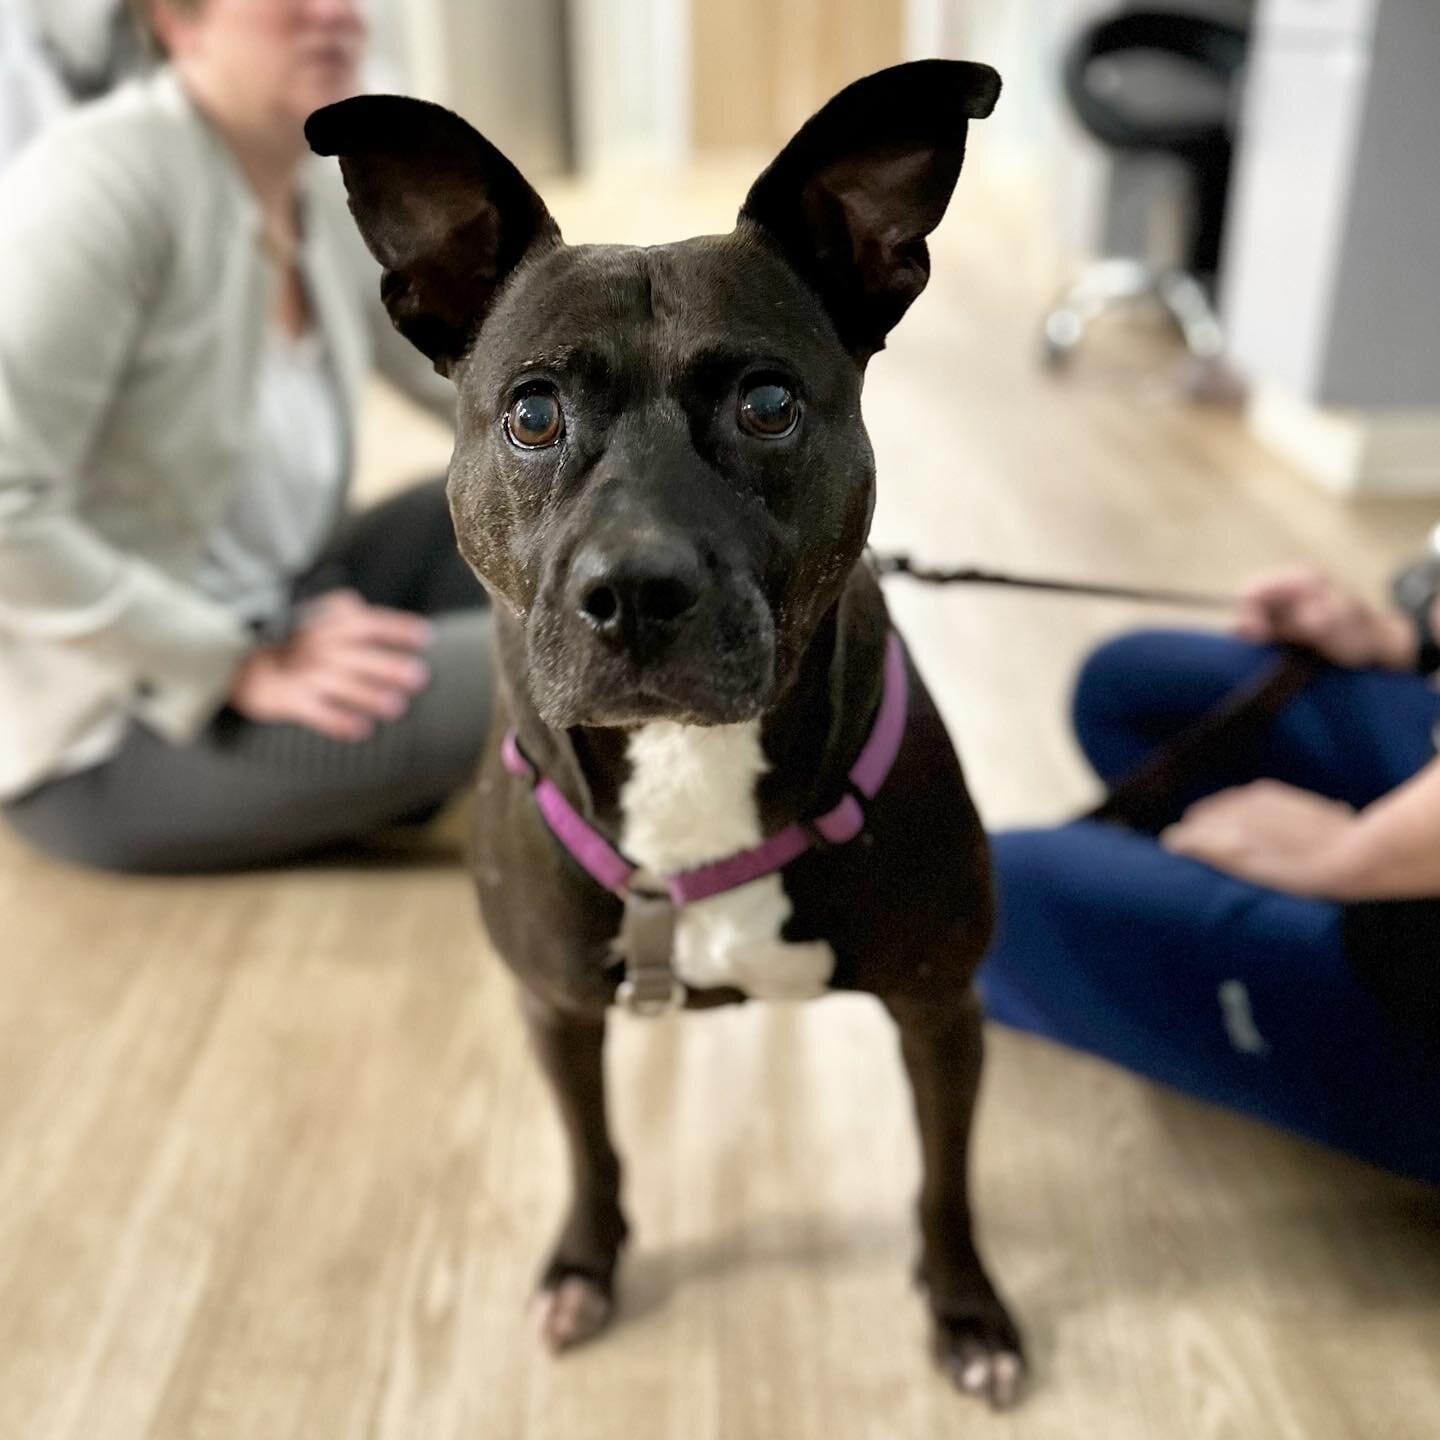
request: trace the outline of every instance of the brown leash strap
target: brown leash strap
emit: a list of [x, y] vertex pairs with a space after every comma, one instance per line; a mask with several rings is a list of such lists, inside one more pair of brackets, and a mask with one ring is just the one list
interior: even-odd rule
[[1312, 652], [1288, 651], [1275, 664], [1236, 689], [1151, 756], [1136, 771], [1117, 784], [1103, 802], [1081, 818], [1103, 820], [1155, 835], [1174, 818], [1177, 799], [1197, 776], [1238, 760], [1259, 738], [1268, 724], [1327, 664]]
[[[1155, 835], [1175, 817], [1177, 800], [1196, 776], [1234, 762], [1259, 739], [1267, 723], [1325, 667], [1326, 662], [1309, 651], [1290, 650], [1270, 668], [1238, 688], [1154, 754], [1132, 774], [1117, 784], [1101, 804], [1079, 818], [1103, 820]], [[1233, 609], [1235, 596], [1016, 576], [974, 568], [941, 569], [916, 566], [907, 554], [871, 554], [872, 565], [879, 576], [902, 575], [929, 584], [979, 584], [1014, 587], [1068, 595], [1118, 599], [1202, 609]]]
[[905, 553], [872, 554], [871, 563], [879, 576], [903, 575], [925, 584], [978, 584], [1019, 588], [1076, 596], [1117, 599], [1189, 608], [1218, 610], [1233, 609], [1237, 603], [1236, 597], [1211, 593], [1069, 581], [1013, 575], [971, 567], [945, 569], [918, 566]]

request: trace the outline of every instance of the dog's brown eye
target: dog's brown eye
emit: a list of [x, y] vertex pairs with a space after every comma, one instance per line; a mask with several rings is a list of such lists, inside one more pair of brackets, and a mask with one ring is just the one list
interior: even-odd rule
[[505, 432], [512, 442], [524, 448], [542, 448], [552, 445], [559, 439], [563, 426], [563, 416], [558, 397], [549, 389], [535, 389], [520, 396], [512, 404], [505, 418]]
[[765, 379], [751, 384], [742, 389], [739, 402], [739, 421], [743, 429], [754, 435], [764, 438], [780, 438], [792, 432], [798, 422], [799, 408], [797, 398], [789, 388], [778, 380]]

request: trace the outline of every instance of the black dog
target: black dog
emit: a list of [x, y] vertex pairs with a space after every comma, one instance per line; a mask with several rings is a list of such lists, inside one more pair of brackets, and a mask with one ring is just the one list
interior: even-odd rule
[[1000, 82], [987, 66], [928, 60], [884, 71], [851, 85], [811, 119], [754, 184], [731, 234], [648, 248], [566, 245], [540, 198], [506, 159], [456, 115], [412, 99], [364, 97], [316, 112], [306, 132], [317, 151], [340, 156], [354, 216], [384, 272], [383, 295], [396, 325], [459, 387], [458, 438], [448, 481], [459, 546], [496, 601], [503, 713], [483, 766], [476, 880], [490, 936], [520, 981], [524, 1009], [566, 1129], [574, 1168], [573, 1204], [540, 1285], [544, 1335], [558, 1349], [590, 1337], [609, 1317], [613, 1276], [627, 1228], [619, 1201], [620, 1165], [607, 1131], [601, 1060], [607, 1009], [618, 997], [640, 1011], [851, 989], [877, 994], [898, 1024], [917, 1109], [924, 1170], [919, 1271], [934, 1318], [936, 1355], [957, 1384], [1003, 1405], [1016, 1396], [1022, 1368], [1018, 1335], [975, 1253], [967, 1192], [967, 1142], [981, 1059], [981, 1025], [970, 979], [991, 931], [986, 844], [945, 729], [889, 626], [882, 596], [862, 557], [874, 501], [874, 465], [859, 406], [865, 365], [928, 280], [926, 236], [940, 221], [961, 170], [968, 119], [990, 113]]

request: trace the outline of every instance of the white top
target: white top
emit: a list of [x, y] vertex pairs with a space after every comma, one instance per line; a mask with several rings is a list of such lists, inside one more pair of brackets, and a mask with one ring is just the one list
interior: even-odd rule
[[[264, 625], [282, 618], [288, 604], [291, 581], [312, 567], [331, 534], [343, 503], [347, 456], [346, 419], [320, 335], [313, 329], [297, 340], [272, 327], [262, 356], [246, 451], [231, 499], [209, 540], [192, 579], [196, 588], [247, 625]], [[72, 774], [107, 761], [120, 747], [129, 721], [121, 714], [98, 717], [67, 749], [53, 773]]]
[[195, 586], [246, 624], [265, 624], [282, 616], [287, 606], [291, 580], [310, 569], [334, 529], [342, 505], [346, 462], [345, 420], [320, 337], [312, 330], [297, 340], [272, 329], [261, 361], [247, 450], [232, 496], [193, 575]]

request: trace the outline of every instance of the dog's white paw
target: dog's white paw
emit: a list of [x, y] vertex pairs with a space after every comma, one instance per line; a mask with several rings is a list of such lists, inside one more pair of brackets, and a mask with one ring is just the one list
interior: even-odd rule
[[541, 1339], [547, 1349], [557, 1355], [588, 1341], [604, 1329], [610, 1318], [612, 1308], [610, 1299], [594, 1281], [579, 1275], [570, 1275], [559, 1280], [552, 1286], [541, 1290], [534, 1300], [534, 1320]]
[[1022, 1359], [1012, 1351], [990, 1354], [980, 1354], [966, 1361], [953, 1359], [945, 1368], [953, 1383], [965, 1393], [985, 1399], [997, 1410], [1010, 1408], [1019, 1400], [1024, 1370]]
[[934, 1358], [947, 1378], [961, 1392], [986, 1400], [996, 1410], [1010, 1409], [1021, 1398], [1026, 1368], [1018, 1337], [1008, 1317], [999, 1311], [995, 1316], [937, 1321], [932, 1340]]

